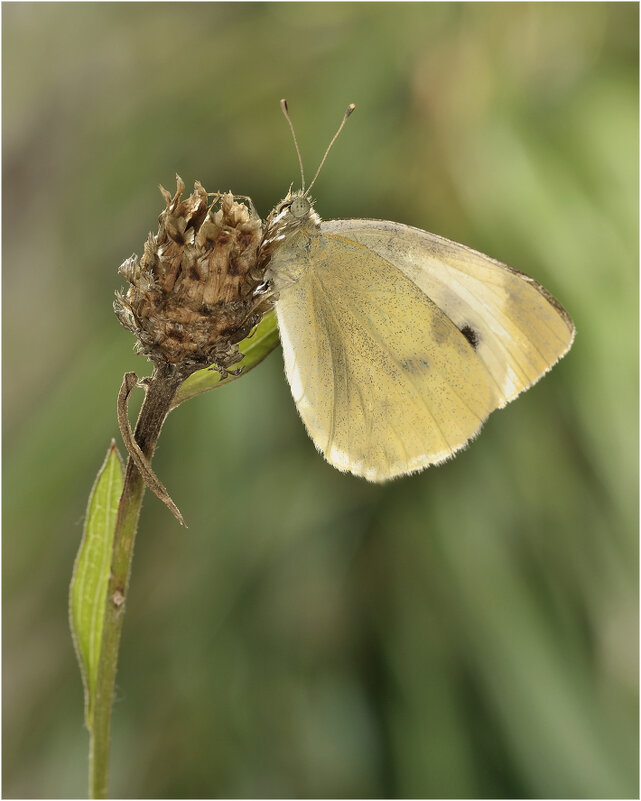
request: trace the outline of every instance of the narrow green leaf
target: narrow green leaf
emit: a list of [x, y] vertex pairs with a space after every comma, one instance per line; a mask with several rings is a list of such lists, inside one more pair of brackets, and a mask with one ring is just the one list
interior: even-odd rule
[[239, 343], [239, 350], [245, 357], [233, 369], [237, 374], [222, 379], [217, 371], [207, 368], [196, 372], [183, 382], [179, 388], [172, 404], [172, 410], [183, 402], [203, 393], [235, 380], [256, 366], [278, 345], [279, 337], [275, 315], [273, 311], [265, 315], [252, 334]]
[[90, 495], [83, 536], [74, 566], [70, 590], [70, 621], [72, 634], [81, 670], [85, 692], [85, 718], [88, 728], [92, 729], [92, 714], [102, 634], [116, 520], [119, 502], [123, 486], [123, 470], [122, 461], [113, 439], [104, 462], [99, 471]]

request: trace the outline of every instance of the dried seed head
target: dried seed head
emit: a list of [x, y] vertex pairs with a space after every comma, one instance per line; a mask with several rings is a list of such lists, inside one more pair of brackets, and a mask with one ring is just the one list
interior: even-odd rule
[[224, 375], [229, 367], [241, 359], [236, 344], [247, 336], [270, 306], [267, 296], [260, 294], [259, 287], [263, 281], [264, 269], [258, 269], [257, 255], [262, 235], [262, 224], [252, 207], [236, 202], [232, 193], [218, 194], [209, 206], [206, 190], [196, 181], [192, 195], [182, 200], [185, 183], [177, 176], [177, 190], [174, 196], [160, 186], [167, 207], [159, 216], [158, 234], [148, 236], [140, 262], [135, 255], [124, 261], [118, 271], [131, 285], [126, 292], [116, 292], [114, 310], [121, 324], [138, 338], [137, 349], [156, 364], [168, 364], [185, 377], [195, 370], [212, 365]]

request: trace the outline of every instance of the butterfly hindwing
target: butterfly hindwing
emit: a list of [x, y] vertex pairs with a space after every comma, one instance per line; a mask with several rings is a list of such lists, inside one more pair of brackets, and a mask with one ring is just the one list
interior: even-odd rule
[[283, 290], [276, 305], [287, 373], [296, 405], [317, 447], [334, 466], [379, 481], [428, 466], [448, 458], [477, 433], [486, 417], [499, 403], [494, 383], [472, 343], [420, 287], [392, 263], [363, 245], [339, 235], [315, 237], [305, 255], [311, 269], [302, 269], [298, 280]]

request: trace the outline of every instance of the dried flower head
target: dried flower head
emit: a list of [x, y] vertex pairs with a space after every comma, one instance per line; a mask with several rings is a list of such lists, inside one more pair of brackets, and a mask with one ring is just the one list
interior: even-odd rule
[[208, 205], [208, 195], [200, 183], [196, 181], [193, 193], [183, 200], [184, 183], [177, 175], [177, 191], [173, 197], [161, 186], [167, 208], [160, 214], [158, 234], [148, 236], [142, 259], [132, 256], [118, 270], [131, 285], [125, 293], [117, 291], [114, 309], [120, 322], [138, 338], [137, 349], [156, 364], [168, 365], [183, 377], [206, 366], [213, 366], [225, 376], [228, 368], [241, 359], [237, 346], [270, 307], [268, 296], [261, 293], [264, 271], [257, 266], [257, 255], [262, 235], [262, 223], [252, 206], [237, 202], [231, 193], [219, 194]]

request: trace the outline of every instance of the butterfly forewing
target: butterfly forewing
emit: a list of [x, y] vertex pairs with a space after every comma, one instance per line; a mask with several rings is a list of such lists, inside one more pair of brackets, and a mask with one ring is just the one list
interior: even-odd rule
[[472, 249], [422, 230], [392, 222], [364, 219], [326, 221], [321, 224], [321, 233], [351, 239], [386, 260], [418, 287], [469, 340], [495, 383], [496, 403], [493, 408], [502, 407], [539, 379], [571, 346], [575, 329], [567, 313], [547, 291], [531, 278]]

